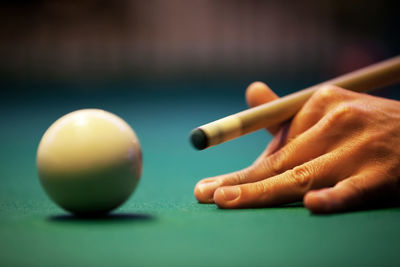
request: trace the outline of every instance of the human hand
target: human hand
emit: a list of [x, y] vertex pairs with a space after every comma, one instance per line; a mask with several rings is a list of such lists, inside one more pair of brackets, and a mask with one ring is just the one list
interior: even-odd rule
[[[314, 213], [327, 213], [345, 211], [384, 201], [400, 201], [400, 102], [353, 92], [334, 86], [327, 85], [320, 88], [307, 102], [291, 121], [282, 127], [278, 126], [268, 129], [275, 137], [261, 155], [251, 166], [239, 171], [201, 180], [196, 185], [194, 193], [200, 203], [214, 203], [223, 208], [241, 208], [274, 206], [303, 200], [305, 206]], [[249, 86], [246, 92], [246, 98], [249, 106], [256, 106], [278, 98], [264, 83], [256, 82]]]

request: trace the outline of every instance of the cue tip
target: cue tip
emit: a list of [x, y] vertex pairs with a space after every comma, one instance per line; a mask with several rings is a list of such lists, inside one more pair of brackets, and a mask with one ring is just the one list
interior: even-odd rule
[[199, 150], [202, 150], [208, 147], [208, 138], [205, 132], [200, 128], [197, 128], [191, 131], [190, 138], [191, 142], [194, 147]]

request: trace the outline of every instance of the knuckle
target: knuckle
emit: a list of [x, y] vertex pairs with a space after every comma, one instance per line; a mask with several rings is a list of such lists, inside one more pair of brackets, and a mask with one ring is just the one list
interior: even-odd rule
[[311, 112], [311, 114], [320, 113], [325, 111], [332, 105], [334, 105], [341, 101], [344, 97], [343, 89], [333, 85], [323, 85], [316, 90], [311, 97], [309, 101], [308, 100], [302, 110]]
[[319, 101], [321, 101], [325, 102], [335, 100], [342, 95], [342, 89], [336, 86], [332, 85], [323, 85], [325, 86], [321, 86], [314, 94], [313, 97]]
[[289, 176], [292, 180], [295, 186], [302, 189], [305, 192], [311, 189], [313, 181], [313, 174], [314, 172], [310, 166], [305, 165], [301, 165], [296, 167], [290, 171], [290, 176]]
[[361, 117], [363, 116], [363, 110], [360, 108], [350, 103], [341, 103], [341, 104], [337, 106], [334, 110], [331, 111], [330, 116], [328, 116], [328, 120], [333, 124], [335, 125], [340, 124], [353, 124], [355, 127], [355, 123], [359, 122]]
[[267, 192], [267, 187], [263, 181], [255, 183], [254, 184], [254, 189], [257, 193], [261, 194], [262, 197], [264, 195], [262, 194]]
[[257, 173], [257, 169], [256, 166], [252, 165], [250, 166], [245, 168], [226, 175], [220, 176], [222, 177], [217, 178], [217, 183], [218, 181], [220, 185], [225, 185], [242, 184], [247, 183], [255, 178]]
[[246, 183], [249, 177], [251, 177], [253, 173], [253, 168], [249, 167], [249, 168], [244, 169], [236, 172], [232, 179], [234, 180], [231, 182], [238, 184]]

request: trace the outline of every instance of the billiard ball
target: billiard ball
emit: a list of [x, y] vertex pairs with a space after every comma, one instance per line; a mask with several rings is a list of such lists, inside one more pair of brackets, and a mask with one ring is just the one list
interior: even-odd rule
[[116, 208], [126, 201], [135, 189], [139, 181], [142, 169], [142, 155], [139, 141], [133, 129], [121, 118], [109, 112], [98, 109], [82, 109], [68, 114], [60, 118], [51, 125], [44, 134], [39, 144], [37, 152], [37, 166], [40, 183], [49, 197], [62, 208], [77, 215], [95, 215], [104, 214]]

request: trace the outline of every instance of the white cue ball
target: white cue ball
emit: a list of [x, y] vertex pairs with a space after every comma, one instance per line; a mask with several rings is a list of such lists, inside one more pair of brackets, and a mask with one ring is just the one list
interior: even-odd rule
[[48, 195], [53, 201], [66, 210], [78, 215], [96, 215], [106, 213], [116, 208], [128, 199], [138, 184], [142, 169], [142, 155], [139, 141], [133, 129], [123, 120], [119, 117], [106, 111], [97, 109], [84, 109], [69, 113], [55, 121], [44, 134], [40, 142], [37, 153], [37, 161], [38, 173], [41, 184]]

